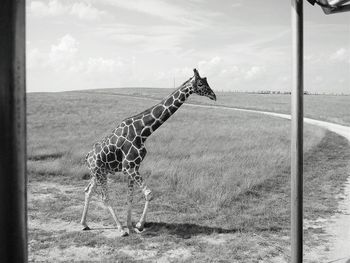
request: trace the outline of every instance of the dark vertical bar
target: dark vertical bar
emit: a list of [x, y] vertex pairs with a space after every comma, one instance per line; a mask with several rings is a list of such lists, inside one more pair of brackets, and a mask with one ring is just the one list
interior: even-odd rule
[[291, 263], [301, 263], [303, 258], [303, 0], [292, 0], [292, 28], [293, 56], [292, 60], [293, 62], [292, 70], [293, 74], [291, 110], [292, 117], [291, 128]]
[[1, 0], [0, 3], [0, 262], [27, 262], [26, 205], [26, 105], [25, 82], [25, 0]]

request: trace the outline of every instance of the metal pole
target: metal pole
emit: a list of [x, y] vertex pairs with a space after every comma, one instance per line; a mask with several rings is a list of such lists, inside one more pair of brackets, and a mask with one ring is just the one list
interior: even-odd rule
[[25, 0], [1, 0], [0, 3], [0, 234], [0, 262], [27, 262], [26, 205], [26, 110], [25, 77]]
[[292, 41], [293, 45], [292, 50], [293, 63], [292, 70], [293, 74], [292, 87], [291, 116], [292, 114], [291, 131], [291, 263], [301, 263], [303, 258], [303, 174], [303, 0], [292, 0], [291, 16], [292, 26]]

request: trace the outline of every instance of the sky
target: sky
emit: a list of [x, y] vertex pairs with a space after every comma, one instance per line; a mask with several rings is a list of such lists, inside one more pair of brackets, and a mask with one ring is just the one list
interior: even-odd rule
[[[291, 91], [291, 11], [290, 0], [252, 0], [248, 1], [240, 0], [106, 0], [27, 0], [27, 92], [46, 92], [71, 90], [128, 87], [149, 87], [172, 88], [178, 86], [193, 75], [193, 68], [197, 68], [202, 77], [206, 76], [213, 91]], [[312, 6], [305, 1], [304, 6], [304, 50], [305, 72], [304, 90], [314, 93], [343, 93], [350, 94], [350, 12], [326, 16], [318, 6]]]

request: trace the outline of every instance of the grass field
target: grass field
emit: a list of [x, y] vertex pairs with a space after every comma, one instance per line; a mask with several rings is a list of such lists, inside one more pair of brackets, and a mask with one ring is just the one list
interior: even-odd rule
[[[132, 97], [120, 97], [102, 93], [67, 92], [63, 93], [37, 93], [28, 95], [28, 103], [29, 245], [30, 259], [34, 261], [80, 260], [134, 262], [154, 261], [165, 262], [279, 262], [288, 261], [289, 231], [289, 172], [289, 121], [250, 113], [229, 112], [218, 109], [211, 109], [183, 107], [146, 141], [148, 154], [139, 170], [155, 193], [155, 199], [151, 204], [148, 219], [148, 229], [145, 233], [124, 238], [118, 237], [109, 214], [95, 196], [87, 219], [95, 230], [83, 232], [79, 224], [84, 198], [83, 189], [89, 181], [83, 180], [88, 172], [83, 164], [84, 156], [94, 142], [105, 137], [123, 118], [141, 112], [155, 102]], [[341, 191], [340, 186], [348, 176], [350, 153], [348, 142], [343, 138], [312, 126], [305, 126], [305, 217], [310, 219], [334, 213], [337, 203], [335, 195]], [[120, 175], [110, 176], [110, 187], [116, 209], [124, 223], [126, 213], [126, 179]], [[137, 220], [142, 211], [143, 197], [139, 191], [135, 201], [133, 219]], [[312, 248], [316, 229], [306, 229], [306, 242]], [[153, 97], [162, 97], [164, 91], [146, 90]], [[268, 97], [259, 100], [260, 105], [270, 106]], [[245, 99], [245, 108], [253, 107], [252, 99]], [[138, 90], [120, 90], [127, 94], [138, 94]], [[203, 98], [197, 98], [191, 101], [209, 102]], [[348, 121], [339, 113], [339, 122]], [[243, 99], [240, 104], [230, 106], [243, 107]], [[279, 104], [285, 105], [284, 99], [280, 99]]]
[[[290, 95], [276, 94], [255, 94], [243, 93], [221, 92], [216, 92], [217, 98], [216, 102], [205, 100], [197, 96], [191, 96], [189, 102], [213, 105], [219, 105], [249, 109], [268, 111], [282, 113], [290, 114], [290, 103], [291, 99]], [[350, 96], [322, 95], [308, 95], [304, 97], [305, 103], [305, 116], [311, 118], [317, 119], [350, 126], [350, 116], [349, 112], [350, 104]], [[127, 88], [123, 89], [116, 89], [94, 90], [92, 92], [101, 92], [123, 94], [138, 96], [142, 96], [160, 99], [169, 93], [169, 89], [141, 88]]]

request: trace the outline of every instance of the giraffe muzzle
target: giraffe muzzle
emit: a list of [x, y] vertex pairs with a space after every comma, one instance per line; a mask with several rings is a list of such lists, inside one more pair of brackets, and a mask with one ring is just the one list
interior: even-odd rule
[[210, 94], [209, 97], [210, 99], [216, 101], [216, 96], [213, 92], [213, 94]]

